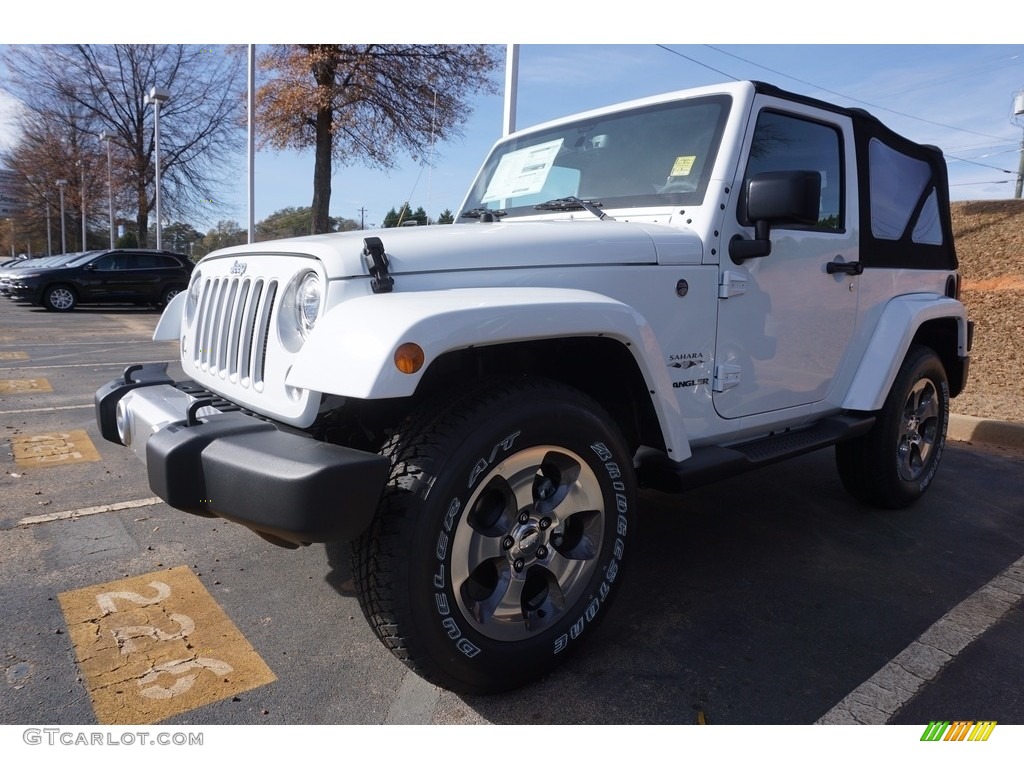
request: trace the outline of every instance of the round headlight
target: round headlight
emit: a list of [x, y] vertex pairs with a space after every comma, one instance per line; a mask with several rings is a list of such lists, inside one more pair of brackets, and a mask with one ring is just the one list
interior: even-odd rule
[[319, 277], [316, 273], [310, 272], [303, 278], [298, 287], [296, 299], [296, 306], [298, 325], [301, 333], [305, 337], [315, 324], [319, 314], [322, 297]]
[[185, 320], [188, 325], [191, 325], [195, 317], [199, 303], [200, 295], [202, 291], [202, 283], [203, 279], [200, 270], [196, 269], [193, 274], [188, 290], [185, 311]]
[[196, 270], [193, 276], [191, 284], [189, 288], [189, 299], [193, 305], [197, 305], [199, 300], [201, 289], [202, 276], [200, 271]]

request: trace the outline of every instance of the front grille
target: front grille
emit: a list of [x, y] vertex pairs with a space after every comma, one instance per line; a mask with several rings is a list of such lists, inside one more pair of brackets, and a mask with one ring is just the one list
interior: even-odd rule
[[211, 405], [218, 410], [224, 412], [241, 412], [247, 415], [254, 416], [259, 415], [245, 409], [241, 406], [225, 399], [222, 397], [205, 389], [196, 383], [190, 380], [186, 380], [173, 383], [174, 388], [185, 393], [198, 400], [207, 399], [211, 401]]
[[194, 357], [194, 366], [210, 375], [229, 380], [244, 387], [262, 391], [270, 326], [278, 284], [276, 280], [230, 276], [207, 278], [204, 283], [197, 318]]

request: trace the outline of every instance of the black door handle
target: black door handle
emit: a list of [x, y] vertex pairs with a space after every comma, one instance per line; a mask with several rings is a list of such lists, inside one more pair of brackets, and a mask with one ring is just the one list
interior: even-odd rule
[[841, 262], [833, 261], [826, 264], [826, 272], [831, 275], [838, 273], [842, 273], [850, 275], [858, 275], [862, 274], [864, 269], [862, 264], [858, 261], [850, 262]]

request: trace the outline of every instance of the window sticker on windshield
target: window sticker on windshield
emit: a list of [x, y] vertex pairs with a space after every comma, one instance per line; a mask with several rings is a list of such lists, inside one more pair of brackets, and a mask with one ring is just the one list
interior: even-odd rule
[[680, 156], [676, 157], [669, 176], [671, 177], [688, 176], [690, 173], [696, 160], [696, 156], [691, 155], [689, 156]]
[[540, 192], [546, 181], [553, 165], [555, 157], [561, 148], [564, 139], [560, 138], [556, 140], [508, 153], [501, 158], [481, 202], [491, 202]]

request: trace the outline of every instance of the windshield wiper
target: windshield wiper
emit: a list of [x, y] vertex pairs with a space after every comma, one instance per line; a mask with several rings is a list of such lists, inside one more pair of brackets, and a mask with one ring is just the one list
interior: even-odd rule
[[485, 221], [491, 221], [507, 215], [507, 211], [499, 209], [495, 210], [484, 208], [474, 208], [461, 213], [460, 217], [465, 218], [476, 218]]
[[603, 204], [598, 201], [584, 200], [574, 196], [568, 196], [551, 200], [534, 206], [535, 209], [540, 210], [568, 211], [573, 210], [585, 210], [602, 220], [614, 221], [616, 219], [598, 209]]

